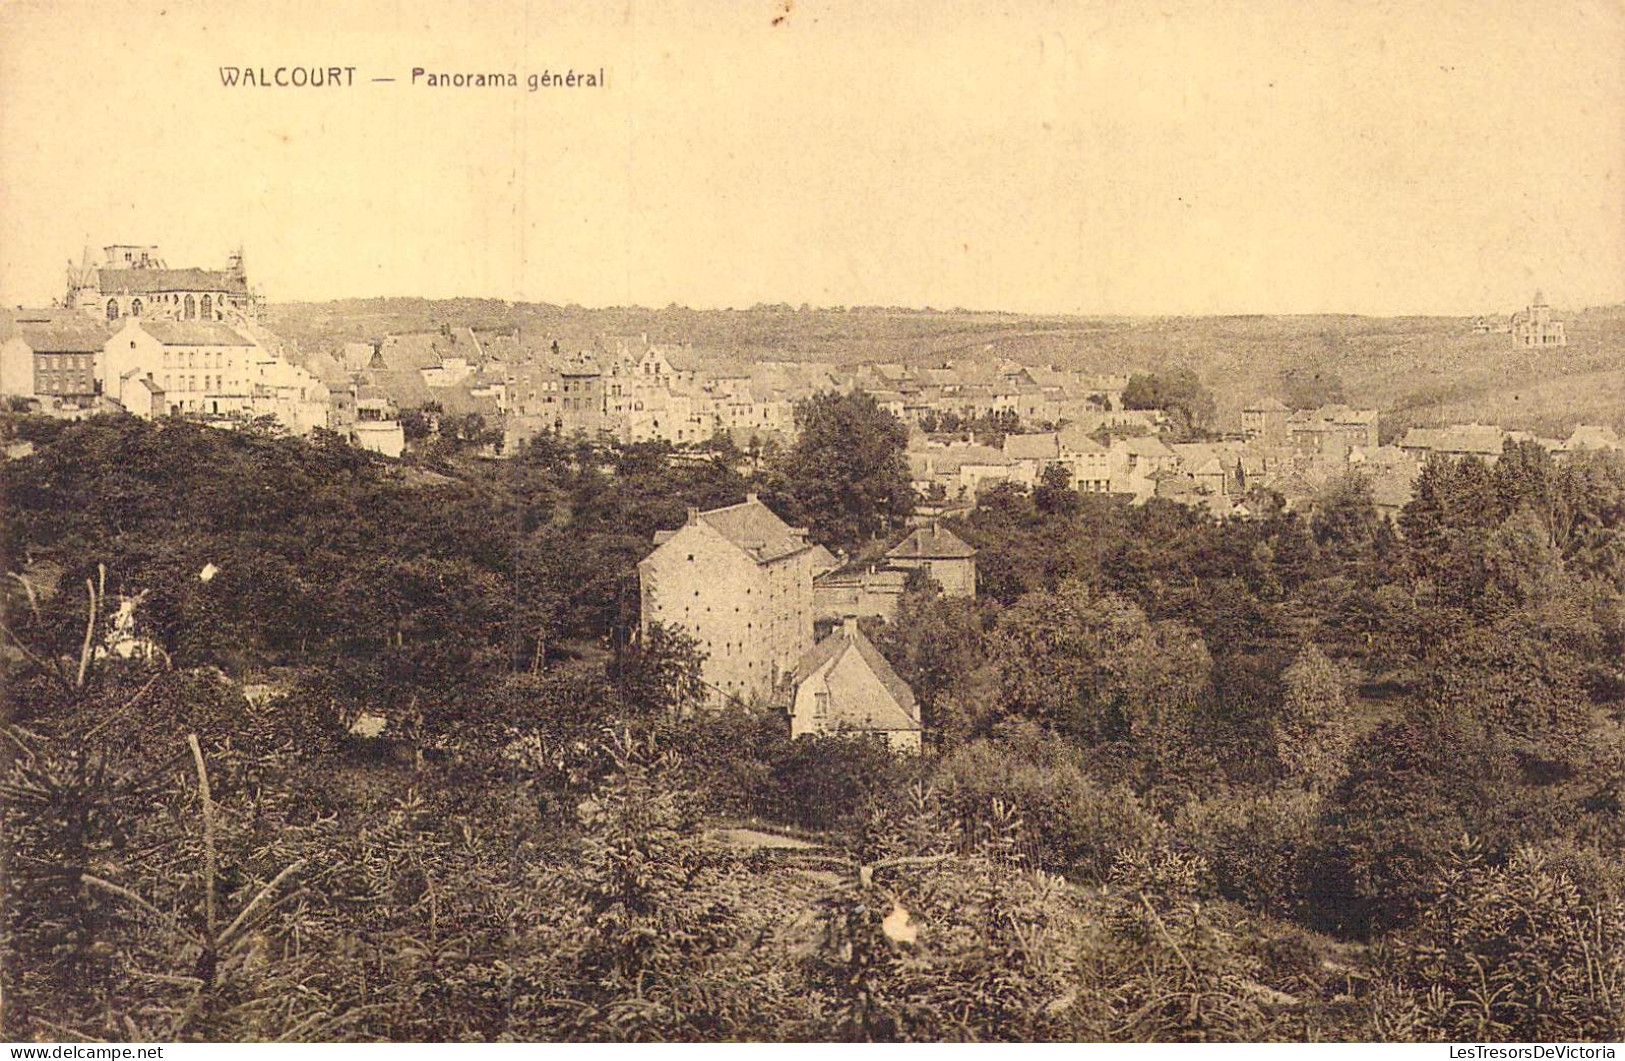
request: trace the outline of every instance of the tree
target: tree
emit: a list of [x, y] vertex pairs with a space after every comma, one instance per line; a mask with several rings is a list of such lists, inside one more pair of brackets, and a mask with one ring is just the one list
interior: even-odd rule
[[1311, 791], [1323, 792], [1333, 787], [1343, 776], [1345, 759], [1353, 737], [1350, 717], [1350, 676], [1312, 643], [1305, 646], [1283, 676], [1285, 699], [1272, 727], [1276, 753], [1289, 778]]
[[1350, 472], [1335, 479], [1322, 490], [1316, 499], [1310, 526], [1317, 543], [1344, 557], [1354, 558], [1372, 546], [1379, 521], [1368, 480], [1358, 472]]
[[846, 394], [820, 393], [796, 405], [797, 440], [777, 469], [779, 486], [796, 517], [808, 526], [814, 539], [832, 548], [855, 550], [867, 541], [902, 527], [915, 504], [906, 457], [907, 428], [866, 393], [855, 392]]
[[973, 598], [944, 598], [934, 587], [905, 593], [894, 616], [876, 637], [874, 642], [914, 692], [921, 706], [923, 721], [927, 729], [947, 738], [963, 738], [975, 726], [974, 720], [954, 714], [950, 707], [956, 703], [962, 710], [969, 702], [980, 701], [978, 681], [987, 664], [986, 641], [987, 605]]
[[1194, 373], [1187, 369], [1179, 369], [1163, 374], [1133, 374], [1123, 392], [1123, 404], [1126, 409], [1167, 411], [1178, 423], [1182, 434], [1188, 435], [1205, 429], [1211, 422], [1215, 412], [1215, 402]]
[[1206, 692], [1211, 662], [1202, 639], [1177, 622], [1151, 623], [1139, 607], [1114, 596], [1099, 597], [1076, 582], [1063, 585], [1057, 593], [1029, 593], [1001, 616], [992, 639], [992, 657], [1000, 661], [1002, 708], [1009, 714], [1028, 718], [1092, 743], [1136, 737], [1148, 739], [1178, 731], [1189, 721]]
[[611, 676], [621, 700], [637, 716], [643, 718], [679, 717], [700, 705], [705, 700], [706, 690], [701, 674], [706, 655], [681, 627], [669, 628], [656, 621], [613, 665]]

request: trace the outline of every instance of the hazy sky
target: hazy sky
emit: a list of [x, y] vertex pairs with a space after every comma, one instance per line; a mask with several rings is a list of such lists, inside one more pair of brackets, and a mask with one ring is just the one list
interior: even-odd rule
[[[272, 301], [380, 295], [482, 296], [597, 305], [901, 304], [1094, 313], [1318, 312], [1469, 313], [1517, 309], [1539, 285], [1560, 308], [1625, 301], [1625, 11], [1619, 0], [1344, 2], [1301, 0], [1082, 3], [835, 0], [624, 0], [623, 4], [106, 1], [11, 2], [0, 5], [0, 304], [40, 304], [61, 293], [63, 264], [89, 243], [158, 242], [170, 264], [217, 265], [240, 240], [253, 278]], [[443, 72], [608, 70], [606, 90], [429, 88], [406, 83], [412, 66]], [[357, 66], [352, 89], [224, 89], [219, 66]]]

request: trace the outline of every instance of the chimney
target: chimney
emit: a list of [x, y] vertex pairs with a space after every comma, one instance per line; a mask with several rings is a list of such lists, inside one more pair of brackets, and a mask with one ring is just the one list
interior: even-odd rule
[[850, 638], [856, 636], [859, 632], [858, 617], [849, 615], [844, 617], [842, 627], [843, 633]]
[[691, 506], [687, 508], [687, 525], [694, 525], [698, 523], [700, 510], [697, 506]]
[[759, 495], [755, 492], [748, 492], [746, 495], [746, 504], [752, 504], [759, 503]]

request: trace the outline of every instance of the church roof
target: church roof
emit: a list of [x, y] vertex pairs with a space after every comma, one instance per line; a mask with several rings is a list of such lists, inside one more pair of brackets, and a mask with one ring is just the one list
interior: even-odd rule
[[223, 271], [188, 268], [173, 269], [161, 268], [114, 269], [102, 268], [97, 271], [98, 285], [101, 295], [120, 294], [142, 294], [180, 292], [222, 292], [234, 294], [247, 294], [247, 286], [244, 277]]

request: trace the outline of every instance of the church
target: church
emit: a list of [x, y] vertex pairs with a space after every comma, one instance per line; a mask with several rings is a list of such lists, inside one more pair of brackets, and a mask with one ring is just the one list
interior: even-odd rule
[[192, 320], [230, 323], [257, 317], [257, 301], [247, 282], [241, 250], [229, 256], [224, 269], [168, 268], [155, 245], [112, 245], [103, 247], [104, 261], [99, 265], [90, 264], [88, 250], [82, 265], [70, 268], [67, 305], [106, 322], [142, 317], [172, 320]]

